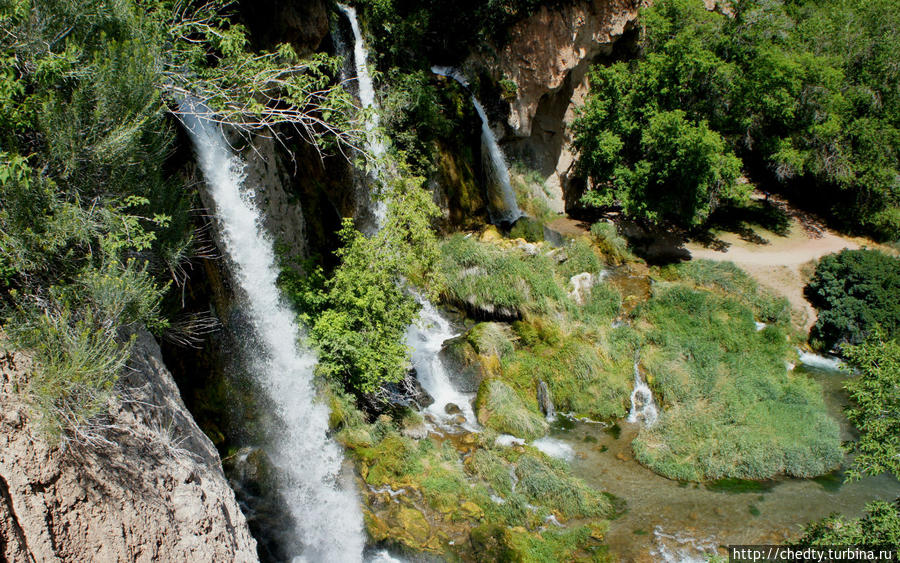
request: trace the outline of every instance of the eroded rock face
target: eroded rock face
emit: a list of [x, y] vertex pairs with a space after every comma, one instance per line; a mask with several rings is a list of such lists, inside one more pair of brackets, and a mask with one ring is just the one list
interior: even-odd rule
[[536, 14], [517, 23], [509, 30], [509, 41], [498, 51], [488, 55], [478, 55], [473, 63], [484, 68], [495, 81], [510, 80], [516, 84], [515, 97], [510, 101], [507, 121], [511, 134], [501, 141], [507, 154], [540, 172], [545, 181], [544, 193], [551, 210], [564, 212], [571, 202], [568, 196], [570, 177], [576, 158], [571, 146], [571, 137], [568, 127], [575, 117], [575, 109], [582, 105], [589, 89], [587, 74], [591, 63], [599, 57], [611, 54], [615, 43], [631, 29], [637, 16], [638, 4], [637, 0], [577, 0], [561, 5], [541, 8]]
[[302, 206], [298, 198], [290, 193], [291, 178], [280, 155], [274, 137], [261, 135], [253, 138], [251, 145], [241, 152], [245, 162], [245, 185], [253, 188], [255, 201], [262, 212], [267, 232], [285, 249], [289, 256], [303, 258], [307, 255], [306, 225]]
[[638, 5], [634, 0], [594, 0], [577, 2], [557, 7], [543, 7], [534, 15], [513, 26], [509, 33], [509, 40], [497, 56], [497, 67], [503, 77], [516, 83], [516, 98], [511, 104], [509, 124], [518, 136], [526, 137], [532, 134], [532, 122], [542, 97], [558, 90], [564, 85], [570, 73], [585, 61], [590, 61], [601, 54], [609, 54], [615, 41], [624, 34], [636, 19]]
[[90, 449], [71, 447], [65, 452], [48, 444], [40, 434], [35, 417], [15, 391], [32, 367], [24, 354], [0, 355], [0, 561], [257, 561], [256, 544], [221, 469], [221, 461], [212, 443], [199, 429], [185, 407], [169, 371], [164, 367], [157, 343], [149, 333], [140, 332], [134, 345], [132, 368], [123, 374], [124, 398], [111, 406], [111, 444]]

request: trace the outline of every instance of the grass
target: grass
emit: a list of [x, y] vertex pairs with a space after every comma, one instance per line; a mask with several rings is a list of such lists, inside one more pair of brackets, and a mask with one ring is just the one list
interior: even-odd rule
[[534, 388], [539, 381], [545, 381], [550, 389], [553, 401], [557, 410], [597, 419], [622, 417], [626, 414], [631, 386], [631, 366], [626, 362], [615, 362], [603, 355], [598, 347], [587, 340], [576, 337], [568, 337], [555, 344], [540, 344], [527, 349], [520, 350], [503, 361], [504, 378], [516, 383], [523, 392]]
[[484, 244], [461, 235], [453, 235], [442, 244], [440, 269], [446, 282], [443, 298], [477, 316], [483, 317], [498, 314], [504, 319], [520, 316], [526, 313], [546, 313], [567, 297], [561, 281], [554, 270], [553, 260], [545, 255], [528, 256], [518, 251], [505, 251], [497, 246]]
[[767, 289], [761, 288], [753, 278], [733, 263], [699, 259], [664, 268], [664, 276], [671, 278], [675, 277], [693, 282], [697, 286], [718, 291], [735, 298], [747, 304], [760, 321], [768, 323], [786, 324], [790, 322], [791, 305], [786, 298], [777, 296]]
[[626, 239], [618, 234], [615, 224], [607, 222], [597, 222], [590, 227], [591, 236], [598, 248], [615, 264], [620, 264], [633, 258], [633, 254], [629, 251]]
[[538, 413], [536, 403], [532, 405], [526, 405], [517, 393], [505, 383], [497, 379], [488, 379], [482, 383], [479, 389], [476, 401], [476, 410], [479, 422], [496, 431], [527, 439], [532, 439], [545, 435], [549, 427], [545, 419]]
[[516, 474], [519, 478], [518, 489], [533, 502], [539, 501], [551, 507], [563, 518], [599, 517], [612, 517], [615, 510], [609, 496], [588, 486], [581, 480], [572, 476], [566, 464], [544, 456], [526, 454], [519, 458], [516, 469]]
[[641, 356], [650, 384], [665, 407], [657, 425], [643, 430], [633, 444], [637, 459], [657, 472], [674, 479], [694, 480], [727, 478], [765, 479], [781, 473], [804, 478], [826, 473], [839, 464], [842, 457], [837, 423], [826, 413], [820, 387], [806, 377], [788, 373], [784, 363], [790, 349], [782, 325], [771, 325], [761, 331], [755, 331], [753, 311], [744, 303], [748, 300], [670, 283], [659, 284], [652, 299], [637, 310], [638, 323], [645, 327], [645, 342]]
[[486, 322], [475, 325], [467, 334], [467, 339], [477, 354], [487, 356], [493, 355], [501, 358], [506, 355], [512, 353], [514, 349], [513, 340], [514, 336], [508, 325], [492, 322]]

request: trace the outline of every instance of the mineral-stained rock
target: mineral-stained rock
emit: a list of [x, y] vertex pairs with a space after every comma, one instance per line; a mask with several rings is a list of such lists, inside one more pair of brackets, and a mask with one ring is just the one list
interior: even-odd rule
[[48, 443], [39, 430], [39, 421], [18, 392], [32, 368], [28, 356], [16, 352], [0, 357], [0, 561], [257, 561], [256, 544], [223, 473], [218, 453], [187, 411], [171, 376], [163, 364], [158, 345], [148, 332], [139, 332], [130, 369], [124, 372], [120, 383], [128, 400], [116, 400], [110, 409], [109, 445], [86, 447], [70, 445], [66, 450]]

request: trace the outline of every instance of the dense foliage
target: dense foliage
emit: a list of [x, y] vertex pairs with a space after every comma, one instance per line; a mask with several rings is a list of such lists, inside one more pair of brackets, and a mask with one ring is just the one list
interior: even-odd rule
[[[51, 435], [84, 443], [102, 441], [103, 415], [119, 372], [129, 359], [129, 333], [142, 324], [158, 332], [170, 330], [163, 304], [167, 284], [181, 284], [197, 244], [191, 212], [194, 195], [170, 164], [176, 121], [170, 117], [186, 94], [196, 94], [218, 118], [247, 128], [286, 122], [296, 125], [308, 139], [347, 124], [335, 110], [332, 126], [308, 107], [322, 101], [332, 61], [321, 58], [301, 64], [287, 47], [272, 53], [248, 53], [245, 29], [228, 21], [223, 2], [120, 1], [14, 0], [0, 5], [0, 285], [4, 329], [15, 345], [32, 349], [37, 368], [24, 387]], [[321, 93], [309, 99], [311, 90]]]
[[543, 5], [561, 0], [468, 0], [452, 2], [441, 0], [362, 0], [359, 4], [363, 7], [368, 25], [374, 38], [375, 51], [385, 58], [389, 65], [404, 68], [424, 68], [437, 63], [459, 63], [475, 45], [482, 44], [486, 40], [502, 42], [506, 31], [511, 24], [533, 13]]
[[583, 201], [591, 205], [621, 205], [628, 215], [658, 221], [667, 219], [686, 225], [700, 224], [720, 202], [744, 198], [748, 187], [736, 183], [741, 165], [769, 184], [814, 206], [822, 206], [846, 223], [892, 239], [900, 235], [900, 110], [900, 94], [895, 86], [900, 80], [900, 21], [891, 1], [843, 0], [828, 2], [741, 0], [730, 4], [732, 15], [706, 10], [701, 2], [690, 0], [665, 0], [641, 11], [641, 57], [595, 68], [591, 76], [591, 94], [574, 127], [580, 172], [592, 181]]
[[852, 468], [848, 473], [850, 477], [857, 478], [865, 474], [876, 475], [888, 470], [900, 479], [900, 341], [884, 339], [877, 331], [870, 340], [856, 346], [846, 346], [843, 351], [857, 375], [847, 380], [846, 387], [851, 399], [851, 404], [847, 409], [847, 416], [860, 432], [859, 440], [852, 445], [856, 454]]
[[865, 516], [857, 519], [848, 519], [838, 515], [833, 515], [809, 526], [798, 543], [802, 545], [812, 545], [831, 546], [835, 545], [852, 546], [900, 546], [900, 504], [896, 501], [892, 503], [878, 501], [868, 504]]
[[431, 281], [437, 258], [437, 242], [431, 224], [438, 212], [427, 191], [421, 188], [421, 178], [394, 178], [386, 190], [387, 218], [382, 228], [372, 236], [366, 236], [354, 228], [352, 220], [346, 220], [340, 234], [344, 245], [336, 251], [340, 264], [327, 278], [320, 267], [309, 276], [297, 269], [286, 269], [280, 284], [300, 310], [304, 322], [312, 327], [312, 335], [319, 351], [318, 373], [336, 380], [355, 393], [369, 394], [379, 390], [384, 383], [401, 381], [406, 375], [409, 365], [409, 352], [405, 342], [406, 329], [416, 318], [420, 306], [407, 286], [407, 281], [422, 286], [426, 278]]
[[806, 296], [818, 311], [818, 318], [810, 336], [812, 344], [829, 349], [846, 343], [857, 344], [863, 342], [879, 325], [888, 339], [900, 335], [900, 259], [876, 250], [844, 250], [838, 253], [825, 256], [818, 263], [814, 274], [806, 288]]

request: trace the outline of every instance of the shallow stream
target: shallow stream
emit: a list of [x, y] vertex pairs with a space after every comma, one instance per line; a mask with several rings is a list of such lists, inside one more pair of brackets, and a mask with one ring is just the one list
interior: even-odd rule
[[[851, 518], [861, 515], [867, 503], [877, 499], [892, 500], [900, 495], [900, 481], [887, 474], [844, 484], [840, 472], [811, 480], [786, 478], [759, 483], [751, 482], [702, 484], [682, 483], [661, 477], [634, 461], [630, 444], [641, 426], [623, 420], [614, 429], [600, 424], [580, 422], [556, 425], [551, 436], [570, 444], [576, 453], [571, 465], [574, 473], [596, 487], [603, 489], [626, 501], [628, 511], [612, 522], [606, 540], [618, 561], [706, 561], [705, 554], [715, 551], [717, 547], [733, 544], [781, 543], [797, 539], [806, 524], [837, 511]], [[841, 421], [843, 439], [853, 439], [852, 430], [840, 411], [848, 398], [842, 388], [843, 373], [806, 366], [797, 366], [796, 373], [809, 375], [822, 384], [830, 413]]]

